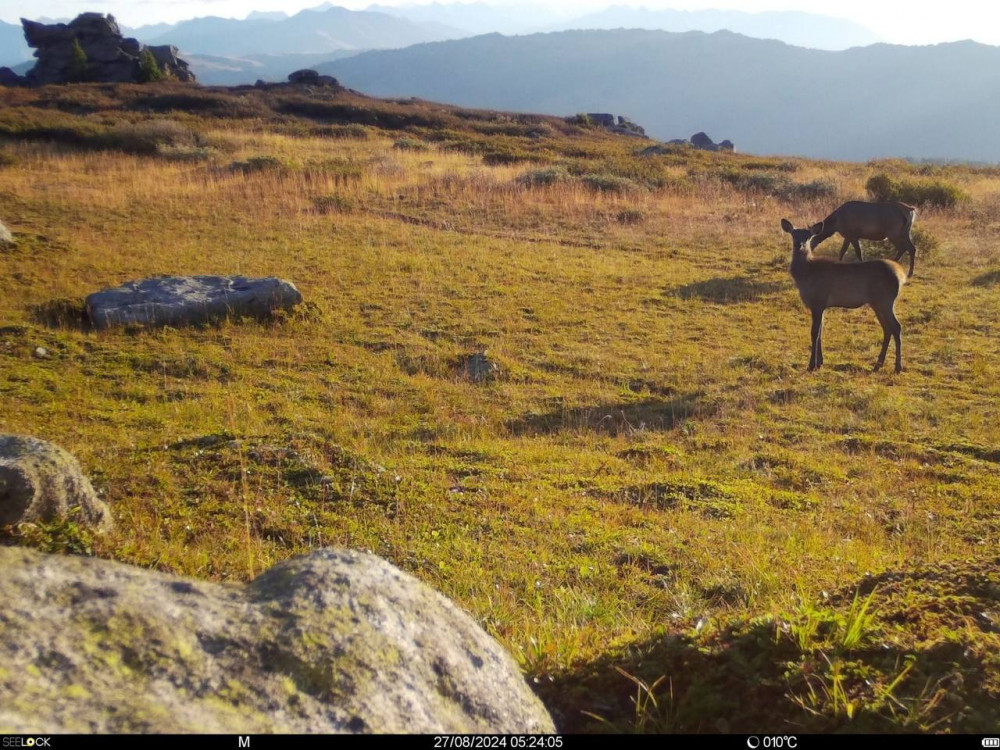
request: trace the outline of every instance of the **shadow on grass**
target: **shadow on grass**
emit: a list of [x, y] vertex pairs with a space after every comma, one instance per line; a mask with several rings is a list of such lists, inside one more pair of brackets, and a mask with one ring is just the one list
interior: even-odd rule
[[[983, 559], [869, 576], [833, 594], [828, 601], [774, 618], [737, 619], [696, 641], [684, 635], [666, 634], [625, 648], [535, 684], [561, 732], [604, 731], [666, 733], [699, 732], [994, 732], [1000, 717], [1000, 692], [995, 681], [999, 664], [995, 653], [996, 624], [982, 613], [994, 611], [1000, 599], [996, 570], [1000, 559]], [[868, 600], [867, 618], [862, 616], [854, 645], [847, 647], [844, 628], [858, 602]], [[847, 717], [844, 700], [851, 702], [853, 717]]]
[[689, 418], [710, 415], [715, 409], [701, 402], [701, 393], [681, 394], [669, 400], [649, 399], [633, 402], [561, 409], [538, 414], [530, 414], [507, 423], [507, 428], [516, 436], [554, 434], [567, 431], [585, 431], [598, 432], [614, 436], [648, 430], [670, 430]]
[[994, 270], [981, 275], [972, 280], [972, 285], [980, 287], [991, 287], [1000, 284], [1000, 270]]
[[778, 293], [789, 286], [785, 283], [774, 281], [766, 281], [747, 276], [725, 278], [716, 278], [687, 284], [668, 290], [668, 294], [686, 300], [695, 299], [718, 304], [735, 304], [758, 301], [767, 296]]
[[92, 328], [83, 300], [67, 298], [59, 298], [32, 306], [29, 310], [30, 317], [35, 322], [48, 327], [86, 331]]

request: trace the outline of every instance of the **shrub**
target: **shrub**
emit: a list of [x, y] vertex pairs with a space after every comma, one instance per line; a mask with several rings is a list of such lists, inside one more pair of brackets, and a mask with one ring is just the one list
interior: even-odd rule
[[837, 185], [831, 181], [824, 179], [818, 179], [807, 183], [793, 183], [780, 193], [779, 197], [791, 201], [811, 201], [832, 198], [837, 195]]
[[312, 132], [312, 134], [322, 137], [341, 139], [367, 140], [370, 136], [371, 132], [369, 128], [361, 124], [354, 123], [346, 125], [340, 125], [318, 126]]
[[392, 148], [403, 151], [415, 151], [413, 152], [427, 151], [428, 147], [424, 142], [414, 138], [404, 137], [395, 141]]
[[489, 151], [483, 155], [482, 159], [484, 164], [488, 166], [501, 166], [521, 163], [535, 160], [537, 158], [526, 152], [508, 151]]
[[334, 178], [337, 183], [345, 183], [359, 179], [364, 175], [364, 169], [362, 165], [353, 160], [341, 158], [331, 158], [307, 163], [306, 167], [309, 172], [323, 174]]
[[625, 193], [635, 191], [639, 189], [639, 185], [632, 180], [627, 178], [605, 173], [587, 174], [581, 177], [582, 182], [589, 188], [598, 192], [615, 193]]
[[881, 201], [892, 200], [920, 206], [926, 205], [943, 208], [951, 208], [968, 199], [968, 195], [959, 187], [941, 180], [897, 180], [884, 173], [877, 173], [866, 182], [866, 189], [873, 200]]
[[751, 192], [772, 195], [789, 192], [794, 184], [787, 177], [769, 172], [752, 172], [748, 174], [737, 170], [724, 170], [716, 174], [721, 181], [731, 185], [737, 190], [743, 192]]
[[157, 82], [163, 80], [165, 76], [164, 72], [149, 49], [145, 48], [142, 52], [139, 59], [139, 81], [143, 83]]
[[77, 83], [87, 81], [89, 77], [88, 59], [85, 52], [80, 44], [78, 39], [74, 38], [72, 44], [69, 64], [67, 74], [67, 81], [71, 83]]
[[927, 259], [935, 255], [940, 245], [940, 241], [934, 235], [918, 226], [913, 226], [911, 233], [911, 238], [919, 253], [923, 259]]
[[739, 191], [767, 195], [787, 201], [806, 201], [830, 198], [837, 194], [837, 186], [830, 180], [820, 179], [805, 183], [796, 183], [783, 174], [751, 171], [747, 173], [741, 170], [727, 169], [715, 174], [721, 181], [731, 185]]
[[274, 172], [279, 173], [287, 171], [288, 167], [283, 161], [273, 156], [264, 155], [252, 157], [244, 161], [234, 161], [229, 166], [230, 171], [245, 174], [243, 175], [263, 172]]
[[321, 214], [342, 213], [348, 213], [354, 209], [354, 201], [345, 196], [334, 194], [328, 195], [315, 198], [313, 202], [316, 211]]
[[195, 146], [199, 135], [174, 120], [154, 119], [133, 124], [129, 123], [116, 126], [103, 137], [103, 147], [138, 154], [155, 154], [163, 147]]
[[211, 159], [218, 153], [217, 149], [208, 146], [198, 145], [181, 145], [159, 144], [156, 149], [156, 154], [170, 161], [191, 162], [206, 161]]
[[516, 178], [516, 182], [520, 185], [527, 187], [542, 187], [552, 185], [570, 180], [571, 176], [564, 166], [555, 166], [531, 170], [520, 175]]
[[628, 226], [642, 224], [647, 218], [645, 211], [638, 209], [624, 209], [617, 212], [613, 218], [619, 224]]

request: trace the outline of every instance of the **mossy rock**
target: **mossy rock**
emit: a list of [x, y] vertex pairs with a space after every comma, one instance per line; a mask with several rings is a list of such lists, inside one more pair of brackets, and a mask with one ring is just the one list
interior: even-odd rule
[[0, 729], [13, 733], [90, 732], [466, 733], [471, 732], [532, 733], [554, 731], [553, 722], [509, 655], [468, 616], [444, 597], [376, 556], [330, 548], [280, 564], [244, 586], [200, 582], [91, 558], [54, 556], [12, 547], [0, 547], [0, 598], [4, 602], [0, 625], [0, 696]]

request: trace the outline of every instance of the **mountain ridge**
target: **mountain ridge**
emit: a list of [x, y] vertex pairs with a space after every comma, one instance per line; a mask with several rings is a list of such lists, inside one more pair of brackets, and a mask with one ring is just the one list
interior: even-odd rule
[[722, 31], [713, 33], [613, 30], [560, 32], [511, 37], [496, 34], [413, 46], [408, 49], [368, 52], [317, 67], [351, 87], [378, 96], [414, 96], [466, 106], [569, 115], [588, 111], [611, 111], [629, 116], [657, 138], [668, 139], [700, 131], [723, 134], [745, 151], [857, 160], [893, 156], [1000, 161], [1000, 144], [992, 145], [984, 135], [1000, 128], [1000, 105], [993, 104], [1000, 89], [1000, 48], [969, 41], [914, 47], [880, 44], [843, 51], [812, 50]]

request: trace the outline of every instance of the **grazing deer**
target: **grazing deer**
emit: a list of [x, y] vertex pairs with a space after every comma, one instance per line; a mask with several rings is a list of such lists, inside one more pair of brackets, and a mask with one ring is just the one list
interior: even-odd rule
[[911, 253], [908, 276], [913, 274], [916, 250], [911, 237], [911, 229], [917, 212], [916, 208], [900, 202], [875, 202], [849, 201], [840, 206], [822, 222], [822, 229], [812, 240], [812, 250], [836, 232], [844, 238], [840, 256], [842, 262], [849, 246], [853, 245], [859, 261], [864, 261], [859, 240], [890, 240], [897, 251], [896, 262], [907, 252]]
[[812, 257], [811, 243], [825, 231], [824, 222], [807, 229], [797, 229], [786, 219], [781, 219], [782, 230], [792, 235], [793, 249], [790, 272], [797, 286], [802, 300], [812, 313], [812, 339], [809, 371], [815, 370], [823, 365], [822, 332], [825, 309], [830, 307], [857, 308], [867, 304], [872, 307], [882, 327], [884, 335], [881, 351], [873, 370], [879, 370], [884, 364], [891, 336], [895, 341], [895, 373], [902, 370], [901, 347], [901, 326], [894, 312], [895, 301], [907, 278], [903, 268], [895, 261], [881, 260], [844, 264], [832, 260]]

